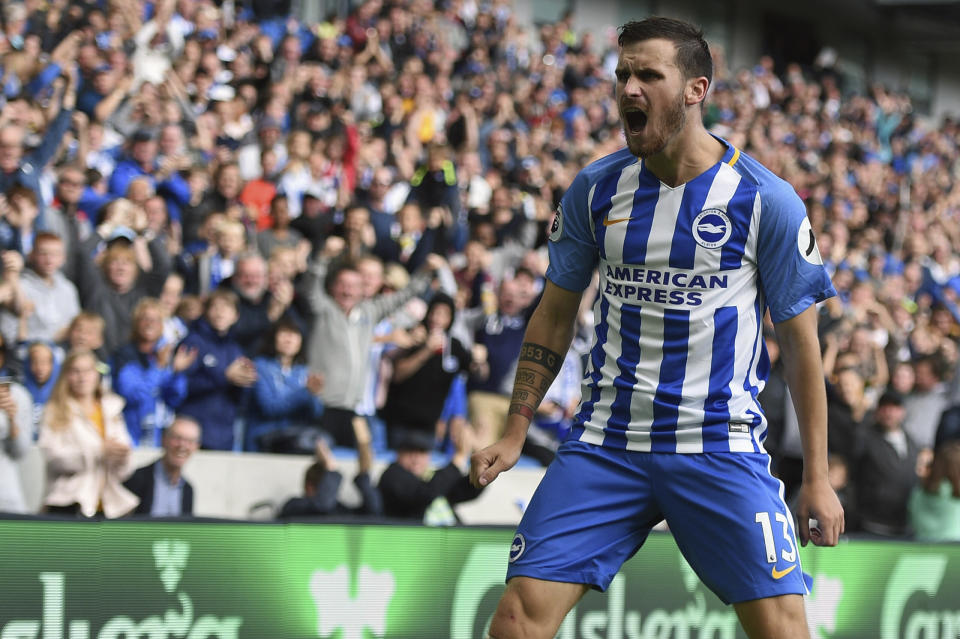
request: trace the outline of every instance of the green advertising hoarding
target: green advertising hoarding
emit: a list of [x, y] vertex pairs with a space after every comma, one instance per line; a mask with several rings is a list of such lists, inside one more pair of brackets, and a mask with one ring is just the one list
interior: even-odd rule
[[[512, 530], [503, 528], [432, 528], [396, 526], [150, 522], [108, 522], [102, 523], [0, 520], [0, 639], [285, 639], [365, 639], [370, 638], [467, 639], [482, 638], [502, 588]], [[960, 546], [852, 541], [833, 549], [803, 548], [803, 568], [815, 578], [809, 605], [814, 637], [846, 639], [960, 639]], [[734, 612], [703, 587], [681, 557], [670, 535], [653, 533], [642, 551], [628, 562], [605, 594], [590, 592], [570, 614], [557, 636], [561, 639], [742, 639]]]

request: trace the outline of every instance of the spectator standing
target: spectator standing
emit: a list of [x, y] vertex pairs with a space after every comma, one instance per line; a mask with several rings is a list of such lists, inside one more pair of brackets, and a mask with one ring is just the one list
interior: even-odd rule
[[61, 365], [64, 354], [61, 348], [46, 342], [37, 341], [29, 344], [26, 348], [26, 354], [24, 364], [23, 383], [30, 395], [32, 403], [31, 440], [35, 440], [44, 409], [60, 373]]
[[269, 258], [276, 247], [285, 246], [300, 248], [301, 244], [305, 239], [299, 231], [290, 227], [290, 218], [286, 195], [279, 194], [274, 196], [270, 202], [270, 209], [269, 218], [271, 222], [269, 226], [259, 231], [257, 235], [257, 246], [262, 256]]
[[[79, 296], [75, 285], [60, 272], [65, 260], [64, 244], [61, 238], [49, 232], [39, 232], [29, 256], [28, 266], [21, 272], [7, 270], [7, 278], [17, 283], [21, 299], [29, 302], [31, 310], [25, 317], [25, 334], [22, 339], [31, 341], [36, 340], [59, 341], [63, 339], [70, 323], [80, 310]], [[5, 311], [2, 316], [2, 329], [7, 341], [18, 341], [20, 330], [20, 319]]]
[[245, 450], [252, 451], [299, 453], [308, 452], [316, 443], [317, 430], [315, 424], [322, 415], [323, 405], [319, 398], [325, 382], [320, 374], [311, 372], [303, 362], [302, 352], [303, 336], [297, 325], [291, 321], [280, 319], [266, 338], [264, 354], [254, 360], [258, 378], [254, 386], [246, 425]]
[[299, 319], [291, 305], [294, 295], [294, 286], [288, 279], [278, 278], [271, 283], [268, 277], [267, 263], [259, 253], [249, 252], [237, 257], [234, 272], [231, 277], [221, 283], [221, 287], [231, 290], [237, 295], [238, 301], [239, 318], [233, 329], [234, 338], [245, 347], [245, 352], [251, 356], [260, 350], [264, 339], [270, 331], [273, 324], [283, 317]]
[[243, 440], [235, 441], [235, 422], [246, 399], [246, 390], [253, 386], [258, 378], [254, 363], [244, 356], [242, 346], [233, 338], [232, 329], [238, 318], [238, 302], [235, 293], [219, 289], [212, 292], [207, 300], [203, 317], [196, 322], [182, 344], [196, 351], [196, 358], [187, 371], [187, 395], [180, 407], [179, 412], [194, 419], [201, 425], [202, 433], [201, 448], [217, 450], [231, 450]]
[[141, 299], [133, 311], [133, 328], [131, 341], [118, 349], [111, 364], [114, 390], [125, 400], [124, 418], [134, 446], [160, 446], [162, 432], [172, 421], [174, 412], [187, 394], [187, 379], [184, 373], [193, 363], [198, 351], [185, 346], [178, 346], [163, 339], [164, 309], [156, 298]]
[[[0, 126], [0, 192], [7, 192], [12, 185], [18, 184], [30, 189], [35, 195], [35, 202], [42, 202], [40, 179], [45, 169], [51, 162], [55, 156], [71, 123], [72, 112], [76, 103], [76, 67], [72, 62], [64, 66], [63, 71], [66, 77], [66, 81], [58, 113], [44, 133], [41, 143], [29, 154], [25, 154], [25, 128], [12, 123]], [[45, 228], [42, 222], [39, 228]]]
[[194, 492], [192, 484], [183, 477], [182, 470], [199, 446], [201, 435], [199, 423], [189, 417], [179, 416], [163, 431], [162, 440], [163, 455], [157, 461], [136, 470], [123, 485], [140, 499], [133, 514], [157, 517], [170, 517], [193, 516]]
[[407, 287], [394, 293], [364, 300], [362, 276], [353, 265], [345, 264], [327, 274], [330, 256], [338, 253], [342, 245], [341, 241], [328, 244], [325, 256], [314, 264], [305, 281], [304, 293], [313, 317], [307, 348], [308, 364], [311, 370], [323, 374], [325, 382], [323, 397], [325, 410], [321, 426], [339, 445], [354, 445], [353, 417], [365, 387], [369, 352], [374, 330], [379, 321], [386, 317], [416, 295], [424, 293], [437, 270], [445, 266], [445, 262], [439, 255], [428, 256], [426, 269], [411, 279]]
[[942, 414], [949, 405], [948, 393], [943, 382], [943, 367], [937, 355], [926, 355], [914, 360], [915, 381], [913, 390], [904, 399], [905, 416], [904, 429], [921, 448], [932, 449], [938, 424]]
[[527, 311], [529, 300], [525, 300], [516, 281], [508, 279], [501, 283], [498, 298], [498, 308], [494, 314], [483, 316], [475, 337], [476, 343], [486, 347], [486, 366], [472, 374], [468, 384], [468, 397], [470, 421], [476, 432], [479, 446], [484, 447], [496, 441], [505, 423], [510, 403], [510, 388], [516, 368], [525, 329], [527, 325]]
[[122, 415], [123, 401], [119, 396], [102, 390], [96, 356], [90, 351], [72, 351], [65, 359], [62, 373], [55, 386], [43, 416], [38, 443], [46, 465], [47, 475], [46, 492], [43, 500], [45, 512], [72, 516], [116, 518], [128, 514], [138, 503], [137, 497], [121, 485], [133, 470], [130, 461], [131, 441]]
[[4, 376], [0, 381], [0, 513], [27, 513], [27, 508], [19, 476], [18, 463], [31, 444], [33, 430], [32, 426], [31, 403], [29, 394], [21, 385]]
[[873, 426], [864, 435], [852, 458], [852, 464], [861, 528], [864, 532], [889, 537], [905, 536], [908, 529], [907, 505], [911, 493], [917, 481], [919, 447], [903, 429], [905, 412], [903, 399], [898, 394], [887, 392], [879, 399]]
[[439, 293], [431, 298], [423, 323], [415, 335], [418, 343], [392, 355], [393, 371], [386, 401], [381, 414], [387, 425], [388, 442], [392, 447], [402, 440], [407, 432], [413, 430], [429, 436], [433, 436], [453, 381], [457, 375], [467, 372], [471, 363], [471, 355], [461, 342], [449, 334], [455, 315], [454, 301], [447, 295]]

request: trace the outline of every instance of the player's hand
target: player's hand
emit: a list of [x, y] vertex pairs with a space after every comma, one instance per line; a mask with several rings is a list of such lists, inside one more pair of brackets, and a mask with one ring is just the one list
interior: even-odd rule
[[522, 447], [522, 441], [518, 443], [505, 438], [473, 454], [471, 458], [470, 478], [473, 486], [478, 488], [486, 486], [497, 478], [499, 474], [512, 468], [518, 461]]
[[[806, 546], [809, 540], [817, 546], [835, 546], [845, 528], [843, 508], [833, 489], [826, 480], [812, 482], [804, 481], [801, 486], [796, 509], [798, 520], [801, 546]], [[811, 527], [810, 522], [811, 518], [817, 521], [817, 526]]]

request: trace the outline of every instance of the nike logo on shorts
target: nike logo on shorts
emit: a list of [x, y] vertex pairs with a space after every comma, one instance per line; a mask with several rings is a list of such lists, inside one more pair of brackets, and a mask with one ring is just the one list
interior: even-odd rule
[[775, 566], [771, 567], [771, 575], [774, 580], [778, 580], [782, 578], [791, 572], [796, 568], [796, 564], [794, 564], [789, 567], [783, 570], [778, 570]]

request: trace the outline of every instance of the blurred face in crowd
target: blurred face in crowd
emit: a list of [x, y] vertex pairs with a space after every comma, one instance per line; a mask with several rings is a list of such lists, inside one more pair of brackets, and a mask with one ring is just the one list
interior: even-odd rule
[[57, 198], [63, 205], [74, 205], [78, 203], [82, 194], [85, 183], [84, 176], [80, 170], [69, 168], [61, 171], [58, 181], [57, 188]]
[[[261, 156], [261, 170], [264, 178], [268, 178], [276, 173], [278, 164], [278, 160], [277, 153], [269, 149], [264, 151]], [[267, 146], [264, 141], [264, 146]]]
[[152, 170], [157, 152], [157, 145], [155, 141], [150, 140], [139, 141], [134, 143], [131, 150], [131, 156], [136, 163], [148, 170]]
[[862, 376], [854, 368], [847, 368], [838, 372], [837, 377], [837, 382], [841, 395], [848, 405], [853, 405], [859, 402], [863, 395], [864, 389], [864, 382]]
[[299, 272], [299, 260], [297, 250], [291, 247], [277, 247], [274, 250], [267, 264], [267, 268], [268, 286], [272, 286], [281, 281], [288, 281], [292, 282]]
[[65, 257], [64, 252], [63, 242], [57, 238], [47, 237], [35, 243], [31, 256], [31, 263], [34, 271], [44, 279], [49, 279], [63, 265]]
[[92, 354], [85, 354], [76, 358], [64, 368], [63, 373], [66, 377], [68, 391], [71, 396], [78, 399], [89, 399], [94, 396], [100, 380], [100, 375], [96, 368], [96, 360]]
[[932, 363], [927, 360], [921, 360], [916, 362], [914, 366], [915, 378], [915, 386], [917, 391], [922, 392], [929, 392], [935, 389], [940, 380]]
[[411, 203], [403, 206], [397, 213], [397, 220], [402, 232], [407, 233], [412, 233], [422, 231], [425, 225], [421, 211], [419, 206]]
[[357, 265], [357, 269], [360, 274], [362, 281], [363, 296], [368, 299], [377, 295], [382, 289], [384, 282], [384, 268], [381, 261], [373, 259], [366, 259], [361, 261]]
[[237, 263], [233, 279], [235, 287], [240, 295], [249, 300], [259, 302], [267, 289], [267, 267], [263, 259], [257, 256], [245, 258]]
[[135, 321], [134, 329], [139, 341], [151, 344], [155, 343], [159, 340], [163, 333], [163, 310], [156, 304], [142, 307]]
[[104, 342], [103, 333], [103, 325], [99, 322], [89, 319], [81, 318], [72, 323], [68, 336], [68, 338], [71, 349], [76, 349], [95, 350], [101, 348]]
[[891, 385], [894, 390], [902, 394], [907, 394], [913, 389], [914, 383], [914, 371], [913, 366], [906, 362], [901, 362], [895, 366], [891, 380]]
[[478, 241], [472, 240], [465, 247], [466, 268], [471, 271], [478, 271], [486, 268], [488, 257], [488, 252], [484, 245]]
[[311, 137], [309, 133], [305, 131], [296, 131], [289, 137], [288, 148], [288, 154], [292, 159], [296, 159], [302, 161], [306, 161], [310, 155], [311, 149]]
[[182, 469], [186, 463], [199, 446], [200, 440], [200, 427], [194, 420], [181, 417], [176, 419], [164, 432], [162, 443], [164, 451], [164, 462], [168, 468]]
[[277, 331], [275, 338], [275, 349], [278, 355], [283, 358], [293, 358], [299, 353], [302, 343], [302, 335], [297, 331], [284, 328]]
[[138, 271], [133, 254], [118, 254], [109, 257], [105, 263], [105, 275], [111, 287], [118, 292], [124, 293], [130, 290], [135, 283]]
[[19, 194], [9, 198], [10, 207], [7, 213], [7, 220], [12, 226], [23, 229], [32, 227], [35, 219], [38, 215], [38, 207], [31, 199]]
[[399, 465], [417, 477], [424, 477], [429, 468], [430, 460], [430, 454], [428, 451], [414, 450], [402, 450], [397, 452], [396, 460]]
[[184, 287], [184, 280], [179, 274], [173, 273], [166, 278], [161, 292], [159, 298], [160, 303], [167, 317], [172, 317], [175, 313], [177, 307], [182, 299]]
[[349, 313], [359, 302], [363, 300], [363, 279], [361, 275], [358, 271], [351, 269], [343, 269], [337, 275], [331, 287], [330, 294], [334, 301], [344, 313]]
[[348, 234], [361, 234], [369, 223], [370, 217], [369, 212], [366, 208], [360, 207], [356, 207], [347, 211], [344, 222], [344, 228]]
[[903, 406], [897, 403], [885, 402], [878, 405], [875, 414], [875, 420], [878, 425], [884, 432], [897, 431], [901, 426], [905, 416], [905, 410]]
[[238, 320], [238, 312], [235, 306], [225, 299], [221, 297], [216, 297], [209, 302], [206, 314], [206, 319], [214, 330], [222, 334], [227, 332], [230, 328]]
[[499, 310], [505, 315], [518, 315], [525, 307], [523, 302], [524, 298], [522, 288], [516, 280], [505, 279], [501, 284], [499, 296]]
[[176, 155], [182, 152], [184, 146], [182, 129], [177, 125], [169, 125], [162, 128], [159, 140], [159, 145], [160, 153], [166, 156]]
[[638, 157], [645, 158], [661, 153], [668, 144], [684, 127], [686, 119], [684, 95], [685, 82], [676, 60], [676, 47], [670, 40], [656, 38], [626, 45], [622, 48], [617, 67], [616, 98], [629, 151]]
[[271, 216], [273, 220], [275, 229], [280, 228], [280, 229], [285, 228], [289, 225], [290, 220], [289, 205], [286, 197], [276, 197], [271, 203]]
[[127, 192], [126, 198], [135, 204], [142, 206], [153, 194], [153, 190], [150, 179], [145, 178], [136, 178], [130, 181]]
[[16, 170], [19, 166], [23, 151], [23, 132], [19, 127], [11, 126], [5, 126], [0, 129], [0, 171], [6, 173], [10, 173]]
[[428, 331], [447, 331], [452, 323], [453, 317], [451, 308], [446, 304], [436, 304], [430, 308], [426, 321], [426, 326]]
[[239, 169], [236, 165], [227, 165], [220, 171], [217, 182], [218, 191], [227, 199], [233, 199], [238, 196], [242, 187], [242, 181], [240, 176]]
[[161, 231], [166, 227], [167, 221], [167, 214], [166, 205], [162, 197], [154, 196], [149, 198], [145, 201], [143, 206], [145, 214], [147, 227], [157, 232]]
[[245, 241], [245, 232], [242, 226], [238, 223], [224, 223], [218, 229], [216, 233], [216, 243], [221, 254], [226, 256], [235, 255], [244, 249]]
[[40, 384], [45, 384], [51, 377], [53, 370], [53, 353], [49, 347], [42, 343], [38, 343], [31, 346], [29, 350], [29, 363], [31, 375]]

